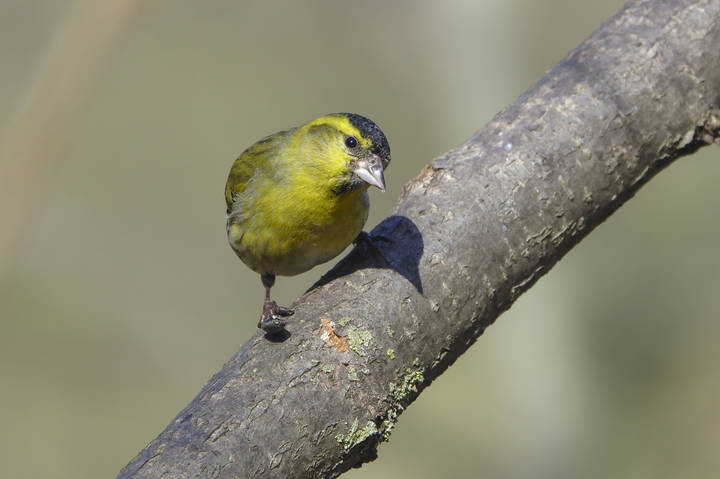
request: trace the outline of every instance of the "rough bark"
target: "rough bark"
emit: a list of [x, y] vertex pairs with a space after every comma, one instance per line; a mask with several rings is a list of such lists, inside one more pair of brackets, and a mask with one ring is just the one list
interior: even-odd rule
[[652, 176], [675, 159], [717, 140], [720, 124], [720, 0], [644, 0], [630, 3], [471, 139], [431, 163], [409, 182], [394, 213], [372, 231], [390, 240], [375, 240], [378, 250], [356, 248], [296, 303], [287, 338], [267, 338], [258, 333], [230, 359], [174, 421], [119, 473], [122, 478], [276, 477], [281, 478], [332, 477], [375, 457], [377, 444], [387, 438], [404, 408], [482, 334], [488, 325], [581, 239], [635, 193]]

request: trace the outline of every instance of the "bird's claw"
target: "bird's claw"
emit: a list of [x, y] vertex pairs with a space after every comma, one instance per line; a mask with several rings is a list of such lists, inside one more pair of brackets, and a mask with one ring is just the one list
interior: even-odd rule
[[281, 332], [284, 328], [287, 321], [285, 318], [275, 316], [271, 316], [268, 318], [261, 318], [258, 323], [258, 327], [267, 333], [272, 334]]
[[275, 303], [274, 302], [273, 309], [273, 313], [281, 317], [286, 317], [290, 316], [294, 314], [294, 310], [284, 307], [280, 306]]
[[294, 314], [294, 310], [280, 306], [274, 301], [269, 301], [264, 304], [262, 316], [258, 322], [258, 327], [267, 333], [272, 334], [282, 331], [287, 321], [285, 318]]

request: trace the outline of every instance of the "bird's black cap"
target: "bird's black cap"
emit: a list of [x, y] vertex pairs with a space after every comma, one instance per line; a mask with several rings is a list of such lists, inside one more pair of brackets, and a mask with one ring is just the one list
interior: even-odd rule
[[350, 123], [358, 129], [362, 133], [364, 137], [370, 139], [373, 145], [371, 151], [383, 160], [383, 166], [387, 166], [390, 160], [390, 148], [387, 139], [381, 129], [371, 120], [358, 114], [350, 113], [340, 113], [349, 119]]

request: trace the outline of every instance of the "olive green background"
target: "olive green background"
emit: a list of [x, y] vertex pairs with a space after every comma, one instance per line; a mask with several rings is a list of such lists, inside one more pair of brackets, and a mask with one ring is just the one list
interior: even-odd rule
[[[406, 182], [429, 160], [469, 137], [617, 10], [622, 1], [548, 0], [314, 2], [5, 0], [0, 3], [0, 444], [0, 476], [11, 478], [111, 478], [186, 405], [215, 371], [253, 334], [262, 299], [261, 281], [236, 258], [225, 238], [223, 187], [229, 167], [241, 150], [262, 136], [329, 112], [354, 111], [376, 120], [390, 140], [393, 160], [387, 173], [388, 193], [371, 192], [370, 228], [388, 213]], [[713, 147], [673, 164], [572, 251], [409, 408], [375, 462], [347, 474], [348, 478], [644, 478], [711, 477], [719, 473], [720, 395], [720, 207], [720, 149]], [[332, 262], [294, 278], [279, 278], [275, 293], [280, 303], [290, 303], [331, 266]]]

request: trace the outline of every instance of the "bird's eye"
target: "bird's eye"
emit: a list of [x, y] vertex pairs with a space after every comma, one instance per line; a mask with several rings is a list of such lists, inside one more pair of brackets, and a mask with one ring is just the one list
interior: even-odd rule
[[345, 138], [345, 145], [349, 148], [354, 148], [356, 147], [358, 143], [356, 138], [352, 136], [349, 136]]

